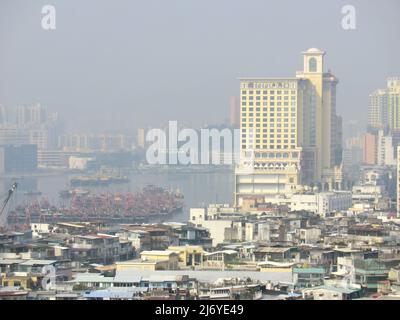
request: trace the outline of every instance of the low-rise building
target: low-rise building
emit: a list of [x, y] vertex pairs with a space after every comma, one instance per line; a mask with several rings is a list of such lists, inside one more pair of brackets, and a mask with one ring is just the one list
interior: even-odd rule
[[148, 270], [152, 271], [159, 270], [176, 270], [179, 266], [179, 257], [177, 252], [170, 250], [163, 250], [165, 251], [157, 250], [153, 250], [151, 251], [142, 251], [140, 254], [141, 258], [132, 260], [125, 261], [121, 261], [116, 263], [116, 269], [117, 271], [129, 269], [144, 270]]
[[355, 287], [340, 287], [330, 286], [322, 285], [324, 286], [319, 286], [311, 288], [302, 289], [302, 294], [304, 299], [323, 300], [349, 300], [356, 299], [362, 296], [361, 288]]
[[254, 252], [255, 261], [264, 262], [264, 261], [285, 262], [289, 262], [296, 258], [297, 253], [297, 249], [293, 247], [258, 247]]
[[105, 234], [92, 234], [90, 235], [79, 235], [74, 237], [73, 243], [71, 249], [71, 254], [73, 259], [86, 263], [93, 263], [98, 262], [108, 264], [120, 260], [121, 256], [126, 257], [132, 255], [130, 253], [132, 249], [131, 245], [124, 241], [120, 241], [119, 237], [117, 236]]
[[231, 263], [235, 263], [238, 257], [238, 252], [234, 250], [219, 250], [221, 251], [208, 252], [204, 253], [204, 261], [203, 266], [206, 268], [213, 268], [222, 269], [226, 266]]
[[192, 246], [186, 245], [184, 246], [172, 246], [168, 247], [168, 251], [172, 251], [177, 253], [179, 257], [179, 263], [180, 267], [189, 267], [202, 266], [203, 264], [204, 256], [204, 252], [203, 247], [199, 246]]
[[320, 228], [308, 227], [310, 228], [305, 228], [297, 229], [298, 235], [298, 237], [300, 241], [300, 243], [309, 244], [315, 244], [321, 240], [323, 239], [321, 237], [322, 233]]
[[292, 273], [293, 271], [293, 282], [296, 286], [301, 287], [312, 287], [322, 285], [324, 282], [325, 273], [325, 269], [321, 267], [307, 267], [305, 268], [293, 268]]
[[301, 210], [312, 212], [320, 215], [324, 217], [330, 213], [338, 211], [346, 210], [352, 206], [352, 196], [350, 192], [321, 192], [323, 193], [305, 194], [293, 194], [290, 199], [290, 209], [293, 211], [303, 211]]

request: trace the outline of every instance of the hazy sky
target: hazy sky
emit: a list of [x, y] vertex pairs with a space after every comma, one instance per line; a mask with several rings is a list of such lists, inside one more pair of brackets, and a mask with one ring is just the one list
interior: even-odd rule
[[[191, 126], [220, 122], [227, 118], [229, 96], [239, 94], [238, 76], [292, 77], [302, 66], [301, 52], [311, 47], [317, 47], [327, 51], [325, 69], [330, 68], [339, 79], [337, 103], [339, 114], [343, 115], [345, 121], [355, 119], [366, 122], [368, 94], [376, 88], [384, 87], [388, 76], [400, 76], [400, 0], [363, 1], [347, 0], [343, 1], [299, 0], [274, 1], [264, 0], [83, 0], [0, 0], [0, 104], [11, 105], [38, 102], [60, 112], [69, 130], [84, 132], [91, 131], [129, 130], [139, 126], [156, 125], [169, 120], [177, 120]], [[41, 28], [41, 9], [46, 3], [56, 6], [57, 30], [46, 31]], [[345, 31], [341, 26], [341, 7], [347, 4], [355, 5], [357, 17], [357, 30]]]

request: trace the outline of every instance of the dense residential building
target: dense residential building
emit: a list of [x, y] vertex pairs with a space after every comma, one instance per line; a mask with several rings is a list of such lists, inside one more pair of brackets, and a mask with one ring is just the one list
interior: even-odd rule
[[58, 148], [65, 151], [91, 152], [96, 151], [116, 151], [131, 150], [132, 146], [132, 141], [130, 137], [122, 134], [115, 134], [117, 135], [109, 134], [71, 134], [67, 135], [62, 135], [58, 137]]
[[377, 163], [377, 137], [373, 134], [369, 133], [365, 133], [363, 136], [363, 164], [369, 165], [373, 165]]
[[389, 123], [390, 127], [392, 130], [399, 129], [400, 127], [400, 78], [392, 77], [394, 78], [389, 78], [387, 82], [387, 97], [388, 101], [389, 119]]
[[400, 129], [400, 78], [397, 77], [387, 78], [387, 89], [380, 89], [376, 91], [370, 95], [369, 110], [369, 125], [374, 128], [381, 129], [388, 128], [392, 130]]
[[376, 128], [383, 129], [389, 125], [389, 114], [387, 96], [387, 92], [383, 89], [379, 89], [372, 93], [369, 97], [369, 114], [368, 123], [371, 127]]
[[385, 136], [383, 131], [379, 129], [377, 139], [377, 153], [376, 151], [377, 159], [377, 165], [384, 166], [388, 166], [395, 165], [395, 153], [391, 135], [389, 135]]
[[56, 149], [57, 141], [57, 137], [61, 129], [57, 114], [48, 112], [47, 109], [39, 104], [33, 104], [35, 105], [22, 106], [18, 106], [15, 108], [7, 107], [2, 107], [3, 113], [2, 121], [0, 123], [0, 144], [33, 144], [37, 145], [38, 150]]

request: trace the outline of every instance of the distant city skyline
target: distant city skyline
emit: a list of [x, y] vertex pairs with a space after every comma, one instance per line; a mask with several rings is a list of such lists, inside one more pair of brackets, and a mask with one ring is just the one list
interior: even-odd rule
[[[87, 132], [114, 131], [134, 132], [139, 127], [158, 126], [170, 120], [176, 120], [188, 126], [199, 127], [207, 123], [220, 123], [226, 121], [231, 96], [237, 95], [238, 77], [259, 76], [287, 77], [302, 66], [296, 57], [309, 47], [319, 47], [328, 52], [326, 70], [332, 69], [340, 80], [337, 96], [337, 110], [345, 122], [357, 120], [361, 126], [367, 124], [368, 96], [375, 89], [384, 87], [387, 78], [400, 75], [400, 65], [398, 61], [399, 43], [388, 39], [396, 39], [399, 28], [400, 3], [396, 1], [375, 2], [353, 1], [357, 16], [356, 30], [345, 30], [341, 27], [342, 9], [347, 1], [324, 2], [309, 0], [300, 3], [290, 1], [274, 2], [253, 0], [245, 2], [220, 1], [216, 3], [209, 1], [148, 1], [143, 4], [120, 0], [118, 12], [110, 1], [35, 1], [5, 0], [0, 3], [0, 41], [2, 48], [0, 55], [0, 104], [7, 106], [39, 102], [65, 119], [67, 132]], [[44, 4], [54, 5], [57, 11], [57, 30], [45, 31], [40, 27], [41, 9]], [[384, 15], [385, 20], [375, 19]]]

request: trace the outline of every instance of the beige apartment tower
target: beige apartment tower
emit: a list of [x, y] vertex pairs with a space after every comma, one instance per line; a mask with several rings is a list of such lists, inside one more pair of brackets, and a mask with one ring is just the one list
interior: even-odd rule
[[336, 86], [338, 82], [337, 78], [329, 72], [323, 73], [323, 65], [324, 51], [313, 48], [303, 53], [304, 61], [303, 71], [297, 73], [295, 78], [240, 78], [240, 132], [241, 138], [240, 164], [236, 167], [235, 182], [235, 202], [239, 206], [242, 199], [248, 197], [267, 197], [294, 192], [304, 185], [317, 186], [321, 189], [337, 189], [341, 182], [341, 118], [336, 115]]

